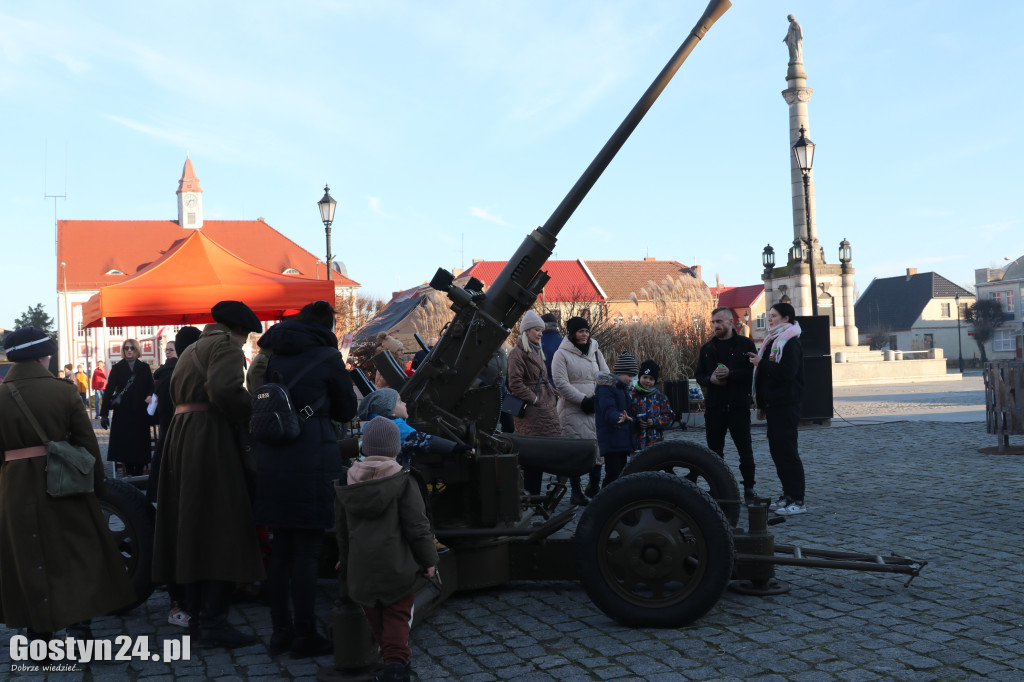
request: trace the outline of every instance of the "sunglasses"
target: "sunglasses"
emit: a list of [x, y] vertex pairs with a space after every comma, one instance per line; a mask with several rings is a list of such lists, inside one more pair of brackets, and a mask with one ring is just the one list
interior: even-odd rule
[[137, 347], [131, 346], [124, 346], [123, 349], [125, 351], [137, 351], [138, 349]]

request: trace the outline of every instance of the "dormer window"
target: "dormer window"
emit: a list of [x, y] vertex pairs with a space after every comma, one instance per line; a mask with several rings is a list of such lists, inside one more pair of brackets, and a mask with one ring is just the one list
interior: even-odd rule
[[301, 274], [297, 269], [291, 268], [287, 268], [281, 272], [283, 273], [281, 274], [295, 275], [299, 275]]
[[125, 273], [117, 269], [112, 269], [105, 273], [107, 275], [125, 275]]

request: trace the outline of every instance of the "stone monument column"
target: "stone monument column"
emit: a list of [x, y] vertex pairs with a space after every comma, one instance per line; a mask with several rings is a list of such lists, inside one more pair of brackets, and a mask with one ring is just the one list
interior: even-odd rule
[[845, 344], [848, 346], [857, 346], [859, 343], [859, 333], [855, 323], [853, 294], [854, 286], [854, 268], [848, 263], [842, 263], [842, 294], [844, 314]]
[[[802, 28], [793, 15], [789, 15], [790, 26], [784, 41], [789, 49], [790, 56], [786, 79], [789, 87], [781, 93], [789, 107], [790, 149], [799, 139], [801, 125], [805, 130], [805, 134], [810, 137], [808, 106], [813, 90], [806, 86], [806, 73], [804, 69], [802, 57]], [[820, 251], [816, 231], [814, 188], [813, 168], [810, 172], [808, 191], [809, 200], [805, 203], [802, 171], [797, 165], [794, 155], [790, 152], [792, 199], [794, 222], [794, 238], [810, 239], [812, 256], [820, 263]], [[809, 221], [804, 208], [809, 205], [812, 219]]]

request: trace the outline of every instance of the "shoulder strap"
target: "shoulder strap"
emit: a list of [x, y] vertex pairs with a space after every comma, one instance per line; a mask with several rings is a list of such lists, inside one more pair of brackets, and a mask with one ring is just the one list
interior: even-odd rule
[[44, 445], [50, 442], [22, 396], [17, 388], [5, 382], [2, 386], [5, 386], [26, 417], [36, 433], [37, 437], [41, 440]]

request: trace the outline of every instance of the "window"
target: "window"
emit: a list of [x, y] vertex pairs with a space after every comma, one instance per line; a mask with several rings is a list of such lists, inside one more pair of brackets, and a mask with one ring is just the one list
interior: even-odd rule
[[104, 274], [109, 275], [123, 275], [126, 274], [122, 271], [118, 269], [111, 269]]
[[994, 335], [992, 343], [993, 351], [1014, 351], [1016, 347], [1015, 344], [1015, 335], [1013, 330], [997, 330]]
[[1010, 313], [1014, 312], [1014, 292], [1010, 290], [1006, 290], [1002, 291], [990, 292], [990, 298], [1000, 303], [1004, 312]]
[[762, 330], [767, 327], [766, 318], [766, 313], [762, 313], [757, 316], [755, 323], [755, 329]]
[[943, 318], [947, 318], [951, 317], [951, 303], [940, 303], [940, 316]]
[[85, 332], [82, 321], [80, 319], [76, 324], [76, 334], [78, 338], [85, 338]]
[[640, 316], [634, 315], [631, 319], [633, 323], [638, 323], [642, 321], [642, 319]]
[[110, 336], [124, 336], [124, 327], [118, 326], [114, 327], [110, 327], [109, 332]]
[[149, 336], [153, 336], [155, 333], [155, 327], [151, 326], [144, 326], [139, 328], [139, 334], [144, 337]]
[[613, 318], [613, 324], [617, 325], [621, 325], [624, 323], [624, 319], [621, 315]]
[[301, 274], [297, 269], [293, 268], [287, 268], [281, 273], [284, 274], [293, 275], [297, 275]]

